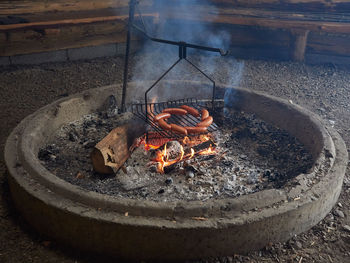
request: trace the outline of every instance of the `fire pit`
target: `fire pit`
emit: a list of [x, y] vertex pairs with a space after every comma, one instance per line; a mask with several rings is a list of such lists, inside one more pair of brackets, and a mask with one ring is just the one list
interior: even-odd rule
[[[303, 144], [312, 156], [311, 167], [293, 178], [293, 183], [287, 186], [273, 187], [241, 196], [201, 199], [192, 201], [176, 200], [165, 202], [99, 193], [72, 184], [60, 178], [44, 167], [38, 156], [39, 152], [50, 144], [53, 138], [61, 127], [100, 111], [110, 94], [118, 94], [120, 87], [112, 86], [90, 90], [55, 102], [41, 109], [23, 120], [10, 136], [6, 144], [5, 157], [9, 173], [9, 181], [12, 195], [16, 206], [31, 225], [41, 232], [71, 246], [82, 249], [129, 259], [190, 259], [233, 254], [261, 248], [271, 242], [285, 241], [293, 236], [310, 228], [322, 219], [330, 210], [339, 196], [347, 162], [347, 152], [343, 141], [333, 129], [322, 124], [315, 115], [291, 103], [259, 93], [218, 85], [217, 96], [222, 96], [228, 90], [235, 93], [234, 110], [256, 115], [260, 119], [267, 123], [272, 124], [294, 136]], [[181, 85], [187, 85], [197, 89], [204, 84], [193, 82], [181, 82]], [[164, 174], [156, 174], [165, 180]]]

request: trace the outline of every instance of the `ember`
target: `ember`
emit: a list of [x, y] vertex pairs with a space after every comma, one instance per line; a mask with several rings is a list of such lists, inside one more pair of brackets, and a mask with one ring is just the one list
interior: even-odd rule
[[[161, 137], [159, 133], [148, 132], [147, 144], [145, 135], [140, 137], [132, 146], [132, 153], [119, 171], [114, 176], [102, 175], [93, 172], [89, 155], [92, 147], [115, 127], [120, 127], [133, 116], [123, 114], [116, 118], [109, 118], [102, 114], [87, 116], [76, 122], [68, 124], [59, 130], [51, 144], [40, 150], [39, 157], [47, 168], [59, 177], [67, 181], [86, 189], [106, 194], [125, 197], [158, 201], [193, 200], [205, 200], [213, 198], [235, 197], [271, 188], [283, 187], [287, 184], [293, 184], [293, 179], [296, 175], [306, 172], [311, 165], [312, 157], [298, 141], [287, 133], [257, 118], [253, 115], [238, 111], [229, 110], [220, 123], [225, 123], [216, 131], [201, 135], [184, 137], [175, 139]], [[74, 132], [78, 139], [72, 142], [69, 135]], [[77, 171], [83, 174], [83, 178], [76, 178]], [[213, 114], [217, 121], [221, 118]]]
[[186, 136], [181, 142], [175, 141], [170, 141], [161, 146], [155, 146], [151, 144], [147, 144], [144, 140], [144, 147], [146, 151], [151, 149], [156, 150], [156, 157], [150, 161], [157, 163], [157, 171], [160, 173], [164, 173], [164, 167], [172, 165], [182, 161], [189, 160], [193, 158], [197, 155], [214, 155], [217, 153], [215, 149], [215, 144], [210, 135], [202, 135], [189, 138]]

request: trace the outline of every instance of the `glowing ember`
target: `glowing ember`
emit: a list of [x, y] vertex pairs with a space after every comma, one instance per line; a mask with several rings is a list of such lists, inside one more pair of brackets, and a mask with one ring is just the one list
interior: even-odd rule
[[[185, 160], [189, 160], [193, 158], [197, 155], [213, 155], [217, 154], [214, 143], [210, 143], [205, 149], [199, 149], [195, 150], [196, 146], [200, 145], [207, 142], [212, 142], [211, 135], [201, 135], [199, 136], [195, 136], [190, 138], [186, 136], [182, 141], [180, 147], [179, 154], [177, 158], [173, 159], [169, 156], [169, 152], [168, 143], [171, 140], [164, 138], [155, 138], [151, 139], [151, 143], [146, 143], [146, 140], [143, 141], [145, 150], [149, 151], [150, 149], [156, 150], [156, 157], [151, 161], [157, 163], [157, 171], [160, 173], [164, 173], [164, 168], [166, 167]], [[160, 150], [161, 146], [164, 149]], [[165, 142], [166, 143], [161, 144], [159, 143]]]
[[193, 148], [191, 148], [191, 152], [190, 159], [194, 156], [195, 152]]

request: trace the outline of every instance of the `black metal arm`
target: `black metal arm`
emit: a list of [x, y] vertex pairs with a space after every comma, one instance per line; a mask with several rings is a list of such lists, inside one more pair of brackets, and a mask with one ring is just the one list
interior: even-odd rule
[[202, 50], [221, 53], [219, 54], [222, 56], [226, 56], [228, 53], [228, 51], [223, 49], [210, 47], [193, 44], [188, 43], [180, 41], [174, 41], [156, 38], [152, 37], [139, 27], [137, 25], [133, 24], [132, 27], [142, 34], [147, 38], [155, 42], [157, 42], [171, 45], [180, 46]]
[[138, 0], [130, 0], [129, 5], [129, 16], [128, 27], [124, 68], [124, 72], [122, 102], [122, 112], [125, 112], [126, 108], [125, 101], [127, 88], [128, 68], [128, 64], [130, 49], [131, 30], [134, 29], [136, 30], [144, 36], [152, 41], [165, 44], [177, 46], [179, 47], [179, 59], [167, 70], [165, 72], [145, 93], [146, 115], [146, 119], [148, 118], [147, 109], [147, 105], [148, 100], [147, 96], [149, 91], [162, 79], [180, 62], [180, 60], [184, 59], [192, 66], [202, 74], [213, 83], [212, 105], [214, 108], [215, 90], [216, 88], [215, 81], [213, 80], [201, 70], [191, 62], [187, 58], [187, 48], [191, 48], [196, 49], [213, 52], [218, 52], [222, 56], [228, 55], [228, 51], [223, 50], [223, 49], [204, 46], [192, 44], [181, 41], [175, 41], [163, 39], [156, 38], [151, 36], [146, 32], [146, 28], [141, 14], [139, 13], [140, 18], [142, 23], [143, 29], [138, 26], [134, 24], [134, 17], [137, 6]]

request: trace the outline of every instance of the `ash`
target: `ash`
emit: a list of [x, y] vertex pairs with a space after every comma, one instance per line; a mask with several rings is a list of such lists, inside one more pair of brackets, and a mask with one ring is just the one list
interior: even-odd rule
[[147, 151], [142, 147], [137, 148], [125, 164], [125, 170], [120, 169], [117, 174], [109, 176], [97, 174], [92, 169], [90, 154], [94, 146], [114, 128], [127, 122], [131, 118], [130, 114], [106, 114], [106, 112], [86, 116], [82, 119], [64, 126], [58, 131], [51, 142], [39, 151], [38, 156], [44, 166], [58, 177], [68, 182], [84, 189], [114, 196], [158, 201], [195, 200], [202, 201], [213, 198], [220, 198], [235, 197], [267, 189], [293, 186], [295, 177], [301, 173], [306, 173], [312, 166], [312, 156], [298, 140], [282, 130], [263, 121], [252, 114], [225, 109], [225, 116], [215, 117], [217, 123], [225, 123], [213, 136], [217, 144], [215, 155], [202, 155], [165, 168], [163, 174], [157, 173], [155, 165], [150, 165], [152, 151]]

